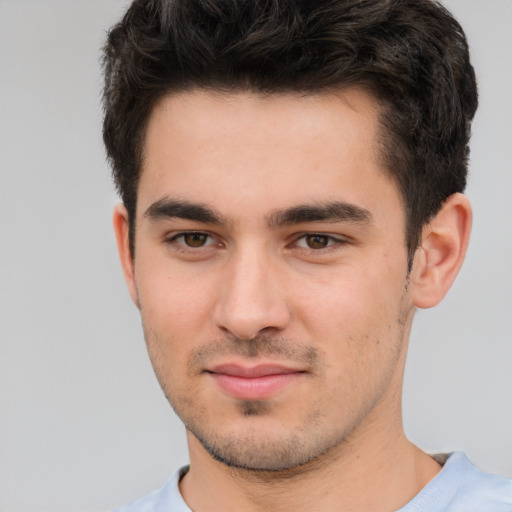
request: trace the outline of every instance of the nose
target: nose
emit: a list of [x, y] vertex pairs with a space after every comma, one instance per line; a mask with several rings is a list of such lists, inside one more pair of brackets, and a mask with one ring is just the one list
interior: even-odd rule
[[253, 248], [248, 248], [232, 256], [224, 269], [218, 299], [213, 312], [214, 321], [218, 328], [228, 332], [240, 339], [249, 340], [255, 338], [261, 331], [271, 329], [281, 331], [287, 326], [290, 320], [290, 313], [285, 296], [285, 291], [282, 282], [282, 271], [277, 262], [271, 262], [272, 258]]

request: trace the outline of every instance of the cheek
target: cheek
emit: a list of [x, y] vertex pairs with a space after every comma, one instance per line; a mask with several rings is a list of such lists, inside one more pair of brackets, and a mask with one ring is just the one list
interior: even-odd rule
[[336, 269], [320, 279], [311, 279], [302, 281], [300, 289], [290, 290], [289, 295], [295, 306], [301, 310], [301, 315], [305, 322], [315, 326], [315, 330], [325, 331], [332, 330], [342, 335], [353, 329], [368, 327], [375, 323], [380, 323], [385, 317], [389, 315], [394, 292], [390, 290], [388, 284], [382, 282], [382, 275], [361, 269], [348, 269]]
[[199, 329], [203, 326], [211, 308], [211, 304], [214, 299], [212, 292], [216, 289], [211, 275], [190, 275], [180, 270], [180, 266], [165, 264], [145, 265], [145, 271], [140, 273], [136, 276], [138, 296], [143, 314], [155, 331], [168, 330], [169, 334], [178, 333], [184, 329]]
[[151, 271], [138, 274], [137, 285], [138, 295], [147, 348], [156, 373], [167, 394], [172, 382], [176, 383], [186, 371], [190, 355], [194, 348], [214, 335], [209, 332], [210, 296], [208, 283], [201, 279], [190, 279], [178, 273], [154, 267]]
[[357, 368], [373, 368], [389, 357], [394, 358], [401, 344], [404, 332], [400, 322], [405, 285], [403, 276], [391, 268], [384, 272], [380, 272], [363, 269], [346, 269], [331, 273], [329, 279], [310, 281], [295, 295], [301, 299], [296, 305], [301, 311], [296, 315], [301, 318], [302, 327], [307, 335], [323, 351], [326, 362], [335, 361], [350, 373], [357, 372]]

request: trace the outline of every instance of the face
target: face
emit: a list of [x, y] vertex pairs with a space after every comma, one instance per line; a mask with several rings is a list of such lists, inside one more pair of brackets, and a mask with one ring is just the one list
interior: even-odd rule
[[148, 124], [145, 157], [138, 193], [134, 266], [126, 271], [132, 295], [141, 312], [149, 354], [164, 393], [201, 448], [230, 466], [263, 470], [292, 468], [313, 460], [366, 433], [388, 428], [397, 419], [405, 348], [412, 315], [407, 276], [404, 209], [397, 190], [381, 166], [376, 139], [378, 106], [364, 91], [352, 90], [338, 94], [305, 96], [291, 95], [264, 96], [248, 93], [217, 94], [195, 91], [168, 96], [156, 106]]

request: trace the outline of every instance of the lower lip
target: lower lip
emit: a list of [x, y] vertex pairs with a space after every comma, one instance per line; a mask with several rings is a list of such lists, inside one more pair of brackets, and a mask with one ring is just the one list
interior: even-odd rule
[[292, 373], [267, 375], [253, 378], [248, 378], [218, 373], [212, 373], [210, 374], [220, 388], [225, 392], [235, 398], [245, 400], [261, 400], [270, 397], [302, 376], [303, 372], [294, 372]]

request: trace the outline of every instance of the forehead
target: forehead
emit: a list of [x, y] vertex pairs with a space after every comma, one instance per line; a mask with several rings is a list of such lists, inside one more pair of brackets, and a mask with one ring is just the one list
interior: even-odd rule
[[147, 127], [143, 165], [139, 188], [139, 210], [143, 210], [152, 202], [170, 194], [174, 197], [208, 203], [221, 201], [224, 207], [250, 205], [254, 207], [273, 204], [280, 209], [304, 202], [331, 200], [369, 201], [368, 190], [385, 186], [394, 187], [381, 165], [377, 140], [379, 105], [371, 95], [360, 89], [350, 89], [339, 93], [309, 95], [291, 94], [265, 95], [245, 92], [225, 93], [197, 90], [172, 94], [162, 99], [154, 108]]
[[294, 138], [299, 145], [305, 135], [310, 142], [319, 142], [326, 150], [335, 137], [342, 135], [343, 139], [365, 139], [366, 143], [374, 145], [378, 116], [380, 109], [377, 100], [363, 89], [355, 88], [331, 93], [313, 94], [288, 93], [278, 94], [265, 94], [246, 92], [227, 93], [211, 90], [193, 90], [169, 94], [156, 104], [150, 117], [146, 134], [146, 149], [154, 142], [161, 142], [159, 135], [167, 137], [171, 129], [177, 138], [185, 139], [188, 147], [194, 143], [205, 144], [212, 142], [220, 149], [219, 139], [224, 136], [234, 141], [242, 140], [247, 144], [268, 144], [270, 136], [276, 142], [291, 142]]

